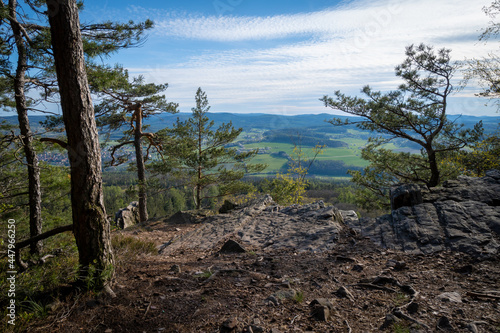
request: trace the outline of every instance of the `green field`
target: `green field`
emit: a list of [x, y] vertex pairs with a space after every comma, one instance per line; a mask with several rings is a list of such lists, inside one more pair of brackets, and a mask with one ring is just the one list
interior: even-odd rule
[[[262, 141], [264, 131], [259, 129], [250, 129], [252, 130], [242, 132], [235, 142], [240, 144], [246, 149], [254, 149], [259, 148], [261, 153], [255, 156], [250, 163], [261, 163], [269, 165], [261, 174], [263, 176], [270, 175], [274, 175], [287, 165], [288, 160], [283, 157], [270, 156], [283, 151], [292, 156], [294, 147], [293, 140], [289, 143]], [[367, 144], [367, 140], [360, 137], [363, 132], [355, 130], [350, 130], [348, 134], [329, 134], [332, 140], [337, 140], [345, 142], [348, 146], [344, 148], [324, 148], [322, 154], [317, 156], [317, 161], [342, 161], [347, 169], [351, 169], [354, 167], [362, 168], [368, 166], [369, 162], [361, 159], [361, 148]], [[314, 151], [309, 145], [302, 147], [306, 159], [314, 157]], [[392, 144], [384, 145], [384, 148], [396, 150], [402, 148]], [[336, 179], [345, 177], [328, 176], [324, 175], [313, 175], [315, 176], [327, 178], [335, 177]], [[108, 145], [116, 144], [116, 141], [110, 141]]]
[[[292, 144], [269, 142], [260, 142], [258, 143], [245, 144], [244, 147], [253, 149], [257, 148], [261, 149], [261, 151], [265, 149], [268, 153], [258, 155], [252, 159], [252, 163], [264, 163], [269, 165], [263, 172], [266, 173], [276, 173], [281, 167], [287, 163], [287, 159], [274, 157], [269, 154], [283, 151], [290, 155], [293, 151], [294, 145]], [[367, 161], [361, 159], [359, 146], [360, 147], [367, 143], [363, 140], [351, 139], [345, 141], [351, 147], [347, 148], [325, 148], [322, 154], [317, 156], [317, 160], [339, 160], [344, 162], [346, 166], [351, 166], [364, 167], [368, 165]], [[314, 153], [311, 147], [303, 147], [302, 149], [308, 158], [312, 158]]]

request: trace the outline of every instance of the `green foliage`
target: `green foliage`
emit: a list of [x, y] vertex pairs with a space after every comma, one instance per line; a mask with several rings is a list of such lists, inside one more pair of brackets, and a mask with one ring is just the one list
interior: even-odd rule
[[393, 332], [396, 333], [410, 333], [410, 328], [409, 328], [407, 323], [394, 323], [393, 328]]
[[204, 271], [194, 275], [195, 278], [210, 278], [213, 274], [213, 273], [210, 269], [205, 271]]
[[273, 180], [263, 185], [264, 191], [270, 194], [274, 201], [282, 205], [298, 204], [302, 203], [302, 202], [307, 184], [307, 182], [299, 180], [301, 178], [295, 178], [290, 174], [286, 174], [278, 173]]
[[[306, 129], [301, 131], [301, 135], [300, 140], [302, 146], [307, 146], [314, 147], [317, 145], [323, 145], [330, 148], [344, 148], [348, 147], [348, 144], [342, 141], [338, 140], [333, 140], [329, 138], [326, 134], [319, 133], [313, 130]], [[287, 143], [293, 143], [294, 138], [290, 136], [290, 132], [294, 129], [279, 129], [277, 130], [271, 130], [264, 133], [264, 141], [270, 142]]]
[[128, 206], [129, 202], [128, 202], [126, 193], [123, 189], [118, 186], [104, 186], [103, 190], [104, 194], [104, 204], [107, 212], [109, 216], [110, 215], [115, 213], [119, 210]]
[[486, 171], [494, 169], [500, 169], [500, 136], [497, 134], [487, 136], [482, 140], [475, 143], [467, 150], [462, 150], [453, 154], [449, 154], [442, 162], [442, 167], [453, 171], [457, 175], [465, 175], [479, 177], [484, 175]]
[[44, 222], [44, 229], [47, 230], [54, 227], [65, 225], [71, 223], [72, 217], [71, 209], [70, 186], [70, 172], [68, 167], [53, 166], [46, 163], [40, 163], [41, 169], [40, 177], [43, 194], [42, 207], [42, 215]]
[[[380, 137], [370, 138], [369, 144], [362, 149], [362, 157], [371, 163], [363, 172], [352, 171], [353, 181], [371, 191], [379, 201], [378, 205], [383, 205], [391, 185], [403, 182], [421, 183], [431, 187], [436, 186], [448, 177], [439, 167], [439, 162], [449, 151], [457, 151], [476, 141], [482, 133], [482, 124], [478, 123], [472, 130], [447, 119], [447, 98], [454, 90], [451, 82], [457, 66], [451, 63], [450, 50], [442, 49], [436, 52], [430, 47], [422, 44], [416, 47], [412, 45], [406, 48], [406, 60], [395, 68], [396, 76], [404, 81], [397, 90], [386, 93], [373, 91], [368, 85], [361, 90], [367, 98], [349, 97], [336, 90], [333, 97], [325, 96], [321, 99], [326, 106], [357, 116], [362, 117], [362, 121], [355, 121], [335, 119], [329, 121], [335, 125], [355, 124], [358, 128], [378, 133]], [[421, 154], [395, 152], [380, 147], [394, 139], [403, 139], [421, 147]]]
[[[133, 171], [134, 164], [137, 171], [137, 187], [139, 206], [139, 213], [140, 221], [144, 222], [148, 219], [147, 208], [147, 197], [146, 190], [147, 186], [145, 162], [155, 153], [155, 159], [164, 160], [162, 149], [162, 143], [159, 136], [154, 133], [145, 132], [148, 126], [143, 123], [144, 118], [164, 112], [176, 113], [178, 105], [167, 101], [163, 93], [169, 85], [165, 84], [158, 85], [151, 83], [145, 83], [142, 76], [129, 80], [128, 72], [116, 65], [113, 69], [109, 68], [104, 73], [110, 75], [95, 76], [94, 88], [103, 101], [95, 107], [100, 127], [108, 130], [108, 138], [111, 131], [125, 127], [124, 135], [117, 144], [111, 147], [110, 151], [111, 161], [106, 165], [111, 166], [120, 165], [128, 160], [130, 152], [126, 152], [122, 155], [116, 156], [117, 151], [128, 145], [132, 145], [134, 149], [135, 163], [131, 165]], [[144, 154], [143, 145], [147, 147]]]
[[[24, 25], [22, 42], [26, 48], [27, 64], [25, 71], [28, 80], [23, 83], [27, 105], [31, 107], [31, 111], [37, 111], [37, 106], [44, 101], [51, 102], [58, 102], [58, 90], [53, 58], [51, 49], [50, 32], [46, 19], [41, 19], [46, 17], [46, 3], [42, 1], [29, 2], [24, 6], [18, 3], [14, 10], [17, 17], [13, 17]], [[153, 28], [152, 20], [137, 23], [131, 21], [120, 23], [110, 21], [94, 23], [81, 23], [82, 40], [84, 52], [89, 69], [88, 74], [90, 79], [100, 66], [91, 62], [95, 59], [101, 60], [122, 49], [140, 46], [145, 42], [145, 32]], [[8, 41], [13, 39], [13, 30], [9, 27], [0, 31], [0, 52], [0, 70], [4, 75], [0, 81], [0, 102], [2, 107], [12, 110], [15, 106], [12, 86], [14, 75], [18, 60], [18, 54], [14, 49], [14, 44]], [[8, 6], [2, 6], [0, 17], [6, 18], [8, 14]], [[36, 91], [40, 94], [33, 93], [28, 95], [28, 91]], [[3, 20], [8, 27], [8, 19]], [[11, 88], [3, 90], [3, 86]], [[83, 5], [78, 8], [83, 11]]]
[[46, 306], [42, 304], [29, 299], [22, 302], [21, 301], [20, 307], [20, 311], [25, 313], [25, 319], [29, 320], [33, 318], [43, 318], [47, 316], [48, 314], [48, 310]]
[[[152, 217], [169, 216], [173, 215], [177, 212], [193, 208], [187, 203], [186, 197], [190, 194], [188, 191], [176, 188], [169, 188], [168, 190], [162, 189], [161, 192], [157, 192], [154, 188], [148, 192], [149, 202], [148, 208], [148, 212]], [[167, 187], [169, 185], [164, 185]]]
[[[198, 88], [195, 99], [196, 107], [192, 109], [192, 117], [185, 121], [178, 119], [173, 129], [166, 129], [162, 132], [163, 140], [169, 144], [163, 147], [170, 159], [170, 163], [156, 166], [158, 170], [171, 174], [183, 184], [193, 188], [193, 196], [198, 209], [202, 207], [204, 199], [212, 198], [250, 191], [252, 186], [241, 181], [245, 174], [259, 172], [266, 167], [262, 164], [251, 164], [247, 162], [256, 155], [259, 150], [252, 150], [240, 153], [236, 148], [228, 148], [227, 145], [234, 141], [243, 129], [235, 129], [231, 123], [224, 123], [214, 130], [214, 121], [210, 121], [207, 113], [210, 108], [207, 97], [205, 92]], [[217, 187], [216, 191], [213, 187]]]
[[111, 280], [113, 276], [115, 270], [113, 265], [108, 265], [103, 269], [98, 266], [97, 260], [94, 260], [90, 265], [83, 270], [79, 271], [84, 274], [79, 277], [79, 283], [82, 283], [85, 288], [85, 291], [89, 291], [96, 292], [103, 290], [106, 282]]
[[[44, 250], [57, 248], [62, 250], [62, 253], [56, 254], [54, 258], [49, 258], [44, 264], [32, 266], [27, 270], [16, 275], [16, 303], [19, 304], [16, 323], [16, 330], [20, 332], [27, 330], [30, 325], [30, 322], [37, 318], [45, 317], [48, 309], [46, 305], [52, 303], [58, 296], [58, 288], [63, 285], [67, 285], [75, 281], [77, 277], [78, 267], [78, 255], [74, 238], [70, 233], [65, 233], [54, 236], [44, 241]], [[8, 267], [8, 263], [5, 257], [0, 260], [0, 279], [6, 282]], [[0, 294], [0, 304], [5, 304], [9, 301], [7, 293]], [[35, 261], [39, 259], [37, 256], [30, 258]], [[0, 331], [7, 326], [1, 326]], [[25, 256], [22, 260], [26, 260]]]
[[120, 23], [108, 21], [95, 24], [81, 24], [83, 46], [85, 54], [89, 58], [107, 56], [120, 50], [121, 49], [140, 46], [144, 43], [145, 39], [143, 35], [146, 30], [153, 29], [154, 23], [149, 19], [143, 22], [137, 23], [131, 20], [126, 23]]
[[[95, 67], [90, 70], [89, 82], [94, 92], [100, 96], [101, 102], [95, 106], [95, 110], [97, 119], [98, 126], [109, 136], [110, 132], [117, 130], [124, 130], [124, 135], [119, 141], [119, 149], [133, 138], [138, 117], [141, 116], [141, 121], [151, 116], [165, 112], [170, 113], [176, 113], [178, 104], [167, 101], [166, 97], [163, 93], [168, 88], [168, 84], [163, 84], [145, 83], [144, 77], [140, 76], [135, 78], [130, 79], [128, 71], [119, 65], [113, 67], [105, 66]], [[142, 137], [146, 138], [150, 146], [156, 145], [158, 149], [160, 143], [155, 139], [153, 134], [144, 133]], [[126, 161], [126, 157], [119, 157], [116, 163], [111, 161], [111, 165], [116, 165]], [[143, 124], [140, 130], [146, 130], [147, 126]], [[138, 111], [140, 108], [140, 115]]]
[[24, 175], [25, 170], [17, 160], [17, 151], [20, 149], [19, 144], [14, 135], [11, 134], [12, 126], [8, 125], [4, 120], [0, 124], [0, 181], [2, 185], [0, 188], [0, 198], [2, 199], [0, 203], [0, 217], [4, 220], [8, 218], [11, 218], [22, 209], [19, 205], [20, 201], [20, 195], [25, 191], [27, 186], [26, 179]]
[[351, 165], [346, 165], [345, 161], [337, 160], [339, 161], [333, 160], [315, 160], [309, 169], [309, 174], [320, 176], [342, 177], [346, 177], [348, 174], [348, 170], [362, 170], [362, 167], [358, 167]]
[[293, 298], [293, 299], [295, 302], [295, 303], [299, 304], [303, 302], [304, 300], [304, 293], [301, 291], [297, 291]]
[[302, 204], [308, 183], [306, 177], [311, 166], [317, 157], [322, 153], [324, 146], [318, 145], [312, 149], [313, 151], [313, 158], [308, 158], [300, 145], [295, 145], [292, 153], [289, 158], [287, 174], [278, 173], [272, 181], [267, 181], [263, 186], [263, 190], [271, 195], [274, 201], [282, 205], [297, 204]]

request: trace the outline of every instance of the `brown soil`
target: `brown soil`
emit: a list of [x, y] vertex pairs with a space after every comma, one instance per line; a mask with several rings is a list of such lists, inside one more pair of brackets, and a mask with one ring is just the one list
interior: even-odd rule
[[[500, 332], [500, 261], [498, 257], [482, 260], [473, 259], [461, 253], [441, 253], [430, 256], [411, 256], [378, 248], [368, 240], [344, 234], [335, 250], [319, 253], [295, 253], [286, 249], [267, 252], [251, 249], [247, 253], [223, 254], [218, 252], [221, 246], [205, 252], [181, 249], [167, 255], [143, 255], [118, 267], [116, 281], [113, 287], [116, 297], [91, 295], [64, 301], [49, 317], [30, 328], [31, 332], [281, 332], [376, 332], [386, 323], [385, 332], [431, 332], [445, 330], [452, 332]], [[128, 230], [123, 233], [161, 245], [175, 236], [196, 229], [199, 225], [168, 225], [157, 223], [146, 228]], [[457, 292], [461, 297], [461, 302], [437, 299], [444, 292]], [[347, 297], [338, 290], [343, 286], [352, 294]], [[331, 302], [331, 308], [326, 307], [324, 298]], [[171, 268], [175, 265], [180, 266], [180, 273]]]

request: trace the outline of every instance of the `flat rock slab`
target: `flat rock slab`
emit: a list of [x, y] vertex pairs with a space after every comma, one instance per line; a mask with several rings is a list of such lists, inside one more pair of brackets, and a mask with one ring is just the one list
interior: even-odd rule
[[256, 201], [246, 207], [233, 211], [229, 214], [222, 214], [205, 218], [195, 230], [172, 241], [162, 252], [167, 254], [179, 249], [219, 250], [227, 240], [232, 239], [248, 249], [268, 250], [281, 249], [292, 249], [299, 252], [308, 251], [316, 252], [333, 249], [344, 226], [341, 212], [332, 206], [326, 206], [321, 202], [305, 205], [294, 205], [287, 207], [282, 207], [275, 204], [269, 195]]

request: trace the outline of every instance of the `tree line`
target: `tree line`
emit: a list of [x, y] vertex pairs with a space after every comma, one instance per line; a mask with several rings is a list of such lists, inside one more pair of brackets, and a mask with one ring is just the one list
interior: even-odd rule
[[347, 148], [348, 144], [342, 141], [338, 140], [334, 140], [330, 139], [327, 135], [313, 132], [307, 129], [300, 132], [300, 135], [293, 135], [293, 129], [281, 129], [279, 130], [266, 131], [263, 135], [266, 142], [287, 143], [299, 143], [295, 141], [300, 140], [300, 144], [303, 146], [307, 146], [314, 147], [319, 144], [331, 148]]

